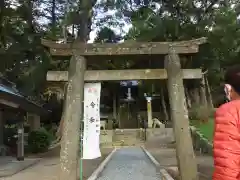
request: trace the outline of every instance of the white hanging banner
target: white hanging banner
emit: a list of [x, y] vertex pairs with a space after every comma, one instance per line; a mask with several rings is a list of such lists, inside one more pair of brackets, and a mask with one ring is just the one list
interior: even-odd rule
[[84, 88], [84, 122], [83, 143], [83, 159], [94, 159], [100, 157], [101, 157], [100, 146], [100, 99], [101, 87], [101, 83], [85, 83]]

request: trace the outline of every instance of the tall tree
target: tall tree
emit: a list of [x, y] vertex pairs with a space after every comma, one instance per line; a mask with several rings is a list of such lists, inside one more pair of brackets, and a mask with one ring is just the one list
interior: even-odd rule
[[[84, 79], [84, 75], [86, 67], [86, 61], [85, 57], [80, 56], [77, 51], [73, 51], [73, 56], [71, 57], [69, 69], [69, 78], [68, 85], [65, 102], [63, 116], [60, 125], [63, 125], [62, 132], [61, 150], [60, 154], [61, 170], [59, 175], [59, 179], [66, 180], [64, 179], [75, 180], [79, 178], [77, 176], [78, 172], [79, 152], [80, 146], [79, 148], [80, 135], [81, 137], [80, 128], [81, 122], [83, 118], [83, 95]], [[78, 2], [79, 5], [78, 10], [79, 20], [78, 29], [76, 42], [87, 43], [89, 36], [91, 26], [92, 18], [92, 9], [96, 1], [82, 0]], [[82, 173], [79, 175], [82, 176]], [[81, 147], [81, 141], [80, 144]]]

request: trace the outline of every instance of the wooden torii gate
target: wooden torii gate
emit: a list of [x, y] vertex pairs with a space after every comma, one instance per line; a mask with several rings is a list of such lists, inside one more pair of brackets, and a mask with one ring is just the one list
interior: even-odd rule
[[[182, 180], [198, 180], [197, 170], [197, 166], [193, 149], [192, 144], [191, 136], [189, 128], [189, 121], [185, 104], [185, 99], [183, 83], [183, 79], [200, 79], [202, 76], [200, 69], [181, 69], [181, 66], [179, 54], [193, 54], [198, 52], [200, 45], [206, 42], [206, 38], [201, 38], [188, 41], [172, 42], [136, 42], [116, 44], [86, 44], [77, 42], [66, 44], [60, 44], [50, 41], [42, 40], [42, 44], [49, 49], [52, 56], [71, 56], [69, 72], [55, 71], [48, 72], [47, 77], [47, 81], [63, 81], [68, 82], [64, 114], [64, 124], [60, 155], [61, 169], [59, 176], [59, 180], [76, 180], [78, 171], [80, 126], [80, 122], [83, 118], [83, 95], [84, 81], [99, 81], [122, 80], [151, 79], [167, 79], [167, 83], [171, 110], [171, 115], [175, 137], [178, 165]], [[127, 70], [86, 70], [86, 59], [90, 56], [103, 56], [142, 55], [150, 55], [148, 54], [165, 55], [164, 65], [166, 69], [149, 69]]]

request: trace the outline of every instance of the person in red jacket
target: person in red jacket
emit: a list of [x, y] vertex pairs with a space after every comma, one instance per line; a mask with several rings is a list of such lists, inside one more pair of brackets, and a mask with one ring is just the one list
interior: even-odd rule
[[228, 69], [225, 75], [225, 88], [224, 88], [228, 102], [222, 105], [216, 110], [215, 117], [214, 139], [213, 141], [214, 167], [213, 180], [240, 180], [240, 66]]

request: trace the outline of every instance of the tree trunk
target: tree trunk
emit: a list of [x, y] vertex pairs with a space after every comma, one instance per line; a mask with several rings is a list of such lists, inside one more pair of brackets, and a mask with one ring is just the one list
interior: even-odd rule
[[206, 85], [204, 75], [203, 76], [201, 80], [200, 87], [200, 102], [203, 107], [207, 107], [208, 104], [207, 103], [206, 89]]
[[34, 19], [33, 14], [33, 3], [35, 3], [31, 0], [28, 0], [26, 4], [25, 4], [27, 7], [27, 11], [28, 9], [27, 14], [27, 21], [29, 28], [29, 33], [32, 37], [34, 39], [35, 32], [35, 28], [33, 22]]
[[5, 49], [6, 45], [6, 40], [4, 30], [4, 23], [5, 7], [5, 0], [1, 0], [0, 3], [0, 48], [1, 48]]
[[176, 144], [176, 150], [177, 154], [178, 166], [180, 173], [180, 180], [198, 180], [197, 164], [194, 153], [193, 148], [191, 136], [189, 128], [189, 121], [185, 105], [185, 97], [184, 92], [182, 72], [181, 67], [180, 60], [179, 56], [175, 53], [174, 49], [170, 48], [170, 54], [166, 56], [165, 62], [165, 66], [167, 71], [168, 77], [168, 86], [169, 98], [171, 113], [171, 118], [173, 122], [173, 127], [175, 136]]
[[190, 95], [191, 93], [191, 99], [192, 105], [199, 105], [200, 104], [200, 100], [199, 89], [198, 88], [195, 88], [191, 91]]
[[187, 107], [189, 110], [192, 106], [190, 97], [189, 93], [188, 88], [185, 88], [185, 92], [186, 100]]
[[169, 121], [169, 118], [167, 109], [165, 99], [164, 93], [164, 89], [162, 88], [161, 88], [160, 92], [161, 96], [160, 94], [161, 98], [161, 104], [163, 111], [164, 116], [165, 124]]
[[51, 15], [51, 29], [52, 37], [55, 41], [56, 39], [56, 0], [52, 0]]
[[83, 107], [84, 95], [83, 97], [84, 89], [84, 75], [86, 67], [86, 59], [78, 55], [76, 51], [71, 59], [70, 63], [69, 72], [69, 76], [68, 85], [65, 104], [64, 108], [65, 108], [63, 116], [64, 117], [63, 126], [63, 130], [60, 156], [61, 170], [59, 174], [59, 180], [77, 180], [78, 170], [79, 153], [80, 145], [79, 147], [80, 137], [80, 128], [81, 122], [83, 118]]
[[73, 23], [72, 28], [72, 36], [76, 37], [74, 36], [76, 36], [75, 33], [75, 25]]
[[82, 42], [84, 42], [88, 41], [89, 37], [89, 34], [91, 30], [92, 20], [91, 22], [93, 11], [93, 6], [96, 4], [97, 0], [91, 0], [93, 1], [87, 0], [81, 0], [80, 3], [79, 7], [80, 17], [80, 23], [78, 27], [78, 33], [77, 31], [78, 36], [77, 39]]
[[205, 79], [207, 91], [208, 96], [207, 94], [207, 99], [209, 107], [210, 108], [212, 108], [213, 110], [214, 107], [212, 99], [211, 91], [208, 81], [207, 77], [205, 75]]
[[[80, 148], [79, 144], [80, 140], [80, 129], [82, 129], [81, 125], [83, 118], [84, 86], [84, 75], [86, 67], [86, 59], [83, 57], [78, 55], [77, 51], [74, 51], [73, 56], [70, 62], [69, 73], [68, 85], [66, 101], [65, 108], [63, 116], [65, 120], [62, 120], [63, 128], [61, 149], [60, 158], [61, 166], [61, 170], [59, 176], [59, 180], [74, 180], [78, 179], [78, 170], [79, 152]], [[80, 25], [81, 29], [79, 29], [78, 34], [77, 40], [83, 43], [87, 43], [89, 33], [90, 31], [89, 27], [91, 23], [92, 12], [92, 8], [96, 2], [94, 3], [88, 0], [81, 0], [79, 5], [80, 15]], [[66, 26], [65, 29], [66, 32]]]
[[65, 113], [66, 107], [65, 109], [66, 103], [65, 104], [66, 100], [66, 96], [67, 98], [66, 92], [67, 94], [67, 89], [68, 83], [65, 83], [63, 93], [64, 91], [64, 100], [63, 107], [62, 116], [59, 124], [58, 129], [56, 133], [56, 137], [57, 137], [56, 143], [60, 141], [62, 137], [63, 131], [63, 127], [65, 116], [64, 117]]

